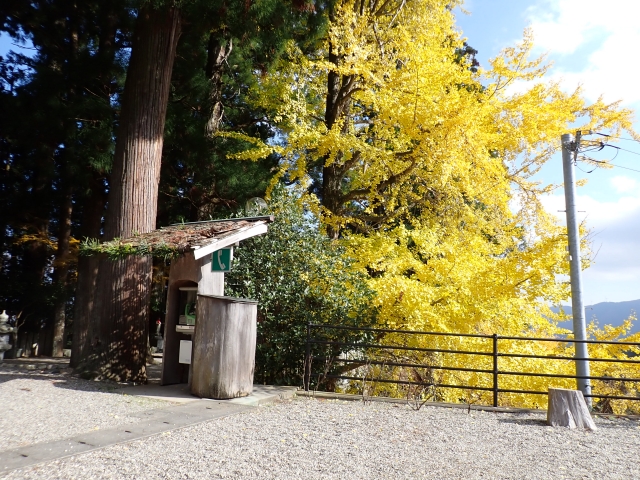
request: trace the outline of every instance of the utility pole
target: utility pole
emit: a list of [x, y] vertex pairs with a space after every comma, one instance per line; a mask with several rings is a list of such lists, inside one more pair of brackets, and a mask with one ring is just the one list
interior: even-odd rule
[[[570, 262], [570, 275], [574, 340], [587, 340], [586, 328], [585, 311], [582, 299], [582, 288], [579, 229], [576, 214], [576, 191], [573, 164], [577, 158], [580, 142], [581, 132], [577, 131], [574, 143], [570, 134], [561, 135], [563, 169], [567, 227]], [[591, 384], [590, 379], [580, 378], [590, 376], [587, 343], [575, 343], [575, 358], [578, 389], [584, 394], [588, 407], [592, 408], [592, 398], [586, 396], [591, 394]], [[572, 152], [575, 152], [572, 160]]]

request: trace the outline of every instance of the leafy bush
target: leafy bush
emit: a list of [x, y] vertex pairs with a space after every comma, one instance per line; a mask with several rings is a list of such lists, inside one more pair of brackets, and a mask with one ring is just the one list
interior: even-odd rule
[[[233, 267], [226, 279], [226, 295], [257, 299], [259, 303], [258, 312], [258, 336], [255, 381], [259, 383], [301, 385], [303, 377], [307, 323], [366, 327], [374, 324], [376, 311], [371, 305], [373, 293], [367, 286], [365, 273], [354, 270], [353, 263], [339, 243], [330, 240], [319, 231], [317, 220], [301, 204], [294, 194], [278, 187], [272, 194], [270, 209], [275, 216], [275, 222], [271, 224], [266, 235], [248, 240], [235, 250]], [[329, 334], [332, 341], [352, 342], [362, 340], [362, 333], [357, 337], [348, 331], [336, 330]], [[342, 349], [338, 346], [331, 349], [330, 355], [338, 355]]]

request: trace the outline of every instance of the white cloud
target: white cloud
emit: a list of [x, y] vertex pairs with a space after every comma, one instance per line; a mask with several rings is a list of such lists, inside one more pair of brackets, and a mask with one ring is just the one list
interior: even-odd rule
[[[640, 194], [636, 190], [633, 194], [607, 201], [599, 201], [588, 195], [577, 195], [577, 209], [586, 212], [578, 214], [579, 221], [586, 220], [586, 224], [592, 233], [592, 250], [597, 253], [593, 265], [584, 272], [584, 296], [586, 304], [592, 304], [604, 301], [622, 301], [640, 298]], [[561, 223], [565, 224], [565, 213], [557, 211], [565, 209], [564, 196], [560, 194], [545, 196], [542, 200], [547, 211], [557, 216]], [[624, 177], [616, 177], [622, 183], [632, 179]]]
[[634, 192], [638, 187], [638, 182], [636, 179], [624, 176], [614, 176], [610, 181], [615, 190], [619, 193], [623, 193]]
[[531, 26], [534, 30], [537, 45], [543, 49], [556, 53], [567, 54], [571, 54], [581, 45], [592, 30], [588, 28], [584, 21], [580, 21], [571, 15], [570, 8], [573, 2], [565, 0], [560, 2], [545, 5], [544, 10], [538, 6], [530, 8]]
[[547, 51], [552, 55], [560, 55], [560, 60], [576, 53], [582, 47], [594, 46], [587, 56], [587, 60], [578, 68], [560, 70], [553, 76], [557, 79], [562, 78], [567, 87], [572, 88], [579, 84], [583, 85], [585, 95], [591, 100], [596, 100], [602, 94], [607, 102], [621, 100], [626, 104], [640, 101], [640, 91], [637, 87], [637, 79], [638, 68], [632, 53], [636, 45], [640, 45], [640, 24], [637, 20], [640, 15], [640, 2], [629, 0], [608, 0], [605, 5], [594, 0], [544, 0], [528, 10], [529, 21], [534, 33], [535, 42], [543, 51]]
[[[635, 216], [639, 231], [640, 229], [640, 198], [639, 194], [619, 197], [609, 201], [600, 201], [588, 195], [582, 195], [578, 194], [576, 200], [576, 204], [579, 211], [578, 218], [582, 220], [586, 219], [589, 225], [601, 227], [607, 227]], [[557, 216], [560, 221], [564, 223], [565, 219], [565, 200], [562, 193], [546, 196], [542, 198], [542, 203], [547, 211]], [[614, 177], [617, 178], [635, 181], [624, 177]], [[640, 242], [640, 234], [638, 239]]]
[[[568, 91], [582, 84], [584, 95], [592, 102], [602, 95], [606, 102], [621, 100], [626, 105], [639, 104], [640, 94], [636, 80], [640, 71], [632, 53], [636, 45], [640, 45], [640, 2], [632, 0], [609, 0], [605, 3], [593, 0], [540, 0], [527, 12], [536, 43], [542, 51], [547, 51], [557, 63], [549, 80], [560, 81]], [[579, 220], [584, 220], [592, 233], [592, 249], [597, 252], [594, 263], [583, 275], [585, 301], [592, 304], [602, 301], [619, 301], [640, 298], [640, 187], [640, 182], [636, 176], [618, 175], [582, 190], [607, 200], [600, 200], [588, 195], [578, 194], [577, 208], [586, 212], [578, 214]], [[565, 209], [562, 191], [543, 200], [546, 209], [558, 217], [561, 223], [565, 224], [565, 214], [557, 211]]]
[[541, 47], [555, 53], [571, 54], [575, 52], [584, 42], [595, 39], [603, 35], [613, 34], [617, 35], [632, 31], [638, 31], [638, 24], [637, 19], [640, 12], [640, 3], [634, 0], [608, 0], [605, 5], [599, 0], [543, 0], [529, 8], [527, 13], [536, 34], [537, 42]]

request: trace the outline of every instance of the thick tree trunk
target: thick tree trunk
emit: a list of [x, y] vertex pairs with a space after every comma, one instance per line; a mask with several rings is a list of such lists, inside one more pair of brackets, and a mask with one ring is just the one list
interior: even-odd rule
[[[91, 340], [90, 327], [91, 322], [95, 321], [94, 306], [94, 298], [96, 294], [98, 258], [82, 256], [78, 260], [78, 283], [75, 296], [73, 322], [72, 352], [70, 365], [73, 369], [79, 365], [79, 361], [87, 356], [90, 351]], [[94, 177], [91, 183], [91, 194], [84, 207], [82, 218], [82, 237], [95, 239], [99, 238], [106, 201], [106, 195], [103, 184], [103, 177]]]
[[[322, 205], [334, 214], [340, 214], [342, 207], [340, 199], [343, 174], [335, 162], [328, 166], [323, 166], [322, 182]], [[331, 70], [328, 75], [325, 114], [324, 122], [328, 130], [332, 129], [342, 116], [344, 107], [344, 99], [340, 97], [341, 90], [341, 86], [343, 82], [342, 77], [337, 71]], [[338, 67], [341, 59], [334, 51], [333, 45], [329, 45], [329, 62]], [[328, 225], [327, 230], [328, 238], [335, 239], [339, 238], [340, 230], [338, 226]]]
[[[90, 327], [98, 321], [95, 314], [95, 304], [98, 270], [98, 259], [94, 257], [81, 256], [78, 260], [77, 272], [78, 278], [75, 295], [73, 322], [73, 330], [70, 366], [74, 368], [79, 366], [81, 360], [87, 358], [91, 350], [92, 333]], [[113, 91], [111, 70], [114, 63], [117, 49], [116, 40], [120, 13], [116, 2], [102, 5], [105, 10], [98, 14], [101, 21], [98, 53], [97, 57], [106, 70], [100, 72], [93, 80], [90, 90], [99, 94], [105, 103], [109, 104]], [[90, 197], [84, 202], [81, 226], [81, 238], [99, 239], [101, 237], [102, 223], [107, 197], [105, 189], [105, 172], [97, 172], [90, 178]]]
[[133, 40], [132, 52], [125, 85], [114, 161], [104, 239], [108, 240], [118, 237], [127, 237], [137, 233], [145, 233], [155, 228], [164, 126], [170, 88], [171, 75], [180, 29], [180, 14], [177, 8], [154, 10], [145, 8], [140, 11]]
[[98, 271], [98, 259], [95, 257], [80, 257], [78, 261], [78, 285], [76, 291], [74, 306], [73, 331], [70, 367], [75, 368], [81, 364], [82, 360], [87, 358], [91, 351], [91, 336], [90, 327], [91, 323], [96, 321], [94, 297], [96, 296], [96, 291]]
[[[177, 8], [157, 9], [146, 7], [139, 12], [134, 35], [131, 57], [127, 73], [112, 173], [104, 239], [123, 238], [153, 230], [155, 226], [164, 127], [172, 70], [180, 28], [180, 13]], [[152, 265], [151, 258], [130, 257], [125, 259], [113, 261], [103, 258], [98, 259], [98, 273], [94, 315], [98, 322], [91, 336], [91, 352], [80, 361], [79, 368], [90, 376], [125, 381], [146, 382], [146, 369], [150, 284]]]
[[51, 355], [54, 357], [62, 357], [64, 346], [64, 334], [66, 319], [67, 288], [68, 282], [71, 229], [71, 217], [73, 209], [72, 194], [72, 188], [67, 185], [60, 211], [58, 239], [56, 252], [54, 262], [54, 283], [57, 288], [56, 302], [54, 308], [54, 317], [52, 341], [52, 351]]

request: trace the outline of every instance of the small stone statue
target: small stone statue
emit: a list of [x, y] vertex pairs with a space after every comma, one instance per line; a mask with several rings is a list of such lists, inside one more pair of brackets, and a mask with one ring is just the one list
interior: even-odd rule
[[162, 323], [160, 319], [159, 318], [156, 322], [156, 333], [155, 337], [157, 345], [157, 351], [162, 353], [164, 344], [164, 340], [161, 334], [161, 329]]
[[1, 315], [0, 313], [0, 362], [2, 362], [4, 358], [4, 353], [12, 348], [12, 344], [9, 344], [10, 334], [16, 331], [16, 328], [11, 326], [7, 324], [8, 318], [9, 318], [4, 309]]

